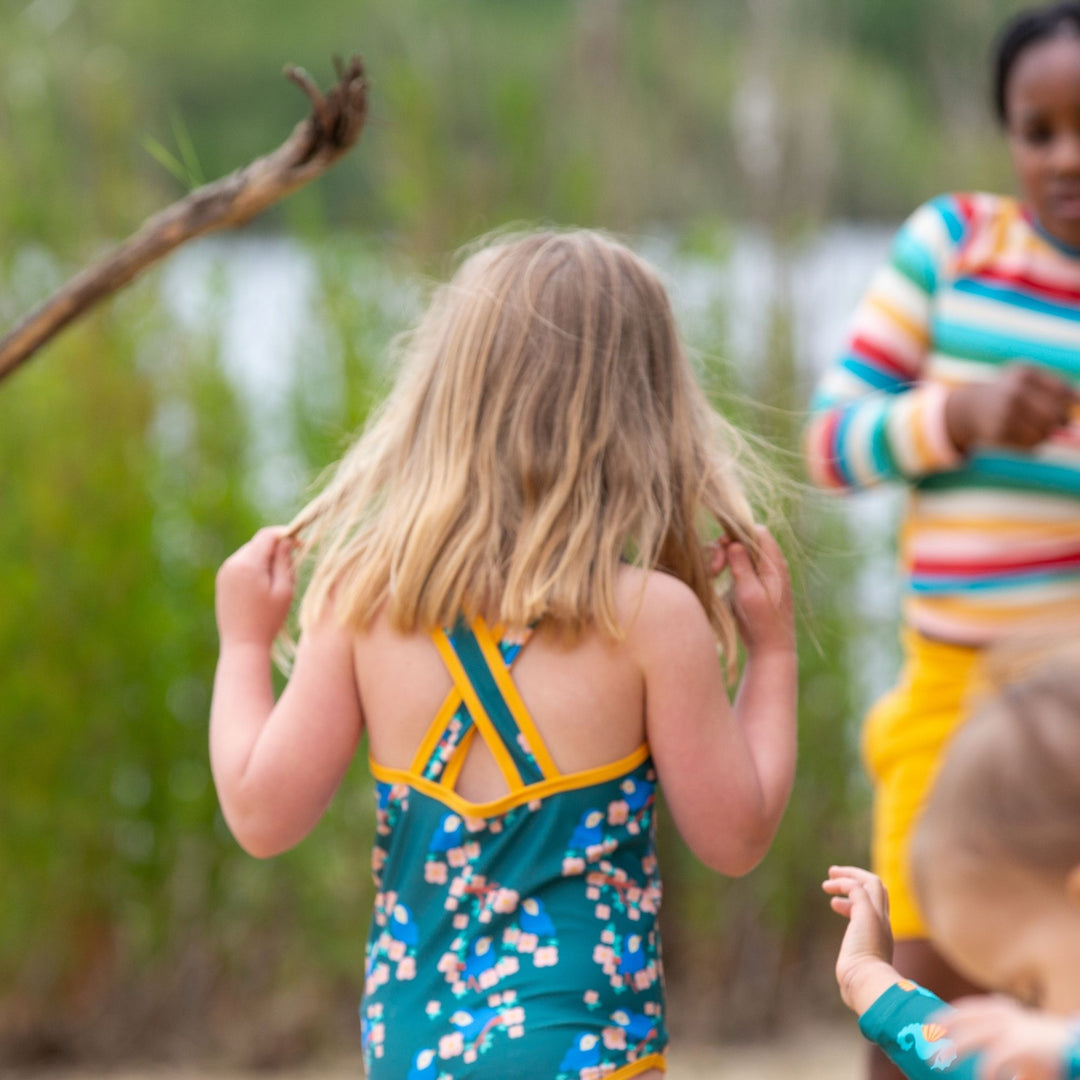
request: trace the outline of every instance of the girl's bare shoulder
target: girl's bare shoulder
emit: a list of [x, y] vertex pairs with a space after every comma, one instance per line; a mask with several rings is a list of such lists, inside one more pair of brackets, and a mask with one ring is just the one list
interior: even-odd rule
[[621, 569], [616, 588], [616, 602], [618, 615], [625, 632], [627, 644], [633, 649], [650, 648], [659, 640], [669, 639], [673, 636], [683, 639], [688, 633], [696, 637], [703, 636], [711, 642], [716, 641], [705, 610], [695, 591], [685, 582], [666, 572], [627, 566]]

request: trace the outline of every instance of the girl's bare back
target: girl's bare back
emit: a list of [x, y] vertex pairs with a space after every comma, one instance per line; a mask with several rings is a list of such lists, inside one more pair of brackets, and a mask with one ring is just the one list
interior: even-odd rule
[[[514, 680], [561, 774], [591, 769], [628, 756], [646, 741], [644, 675], [635, 655], [635, 610], [644, 580], [643, 572], [628, 567], [622, 572], [617, 589], [617, 605], [628, 631], [625, 639], [616, 642], [592, 627], [571, 644], [550, 628], [540, 625], [512, 669]], [[354, 657], [357, 683], [373, 760], [388, 768], [407, 768], [453, 682], [429, 634], [398, 634], [383, 612], [366, 632], [356, 638]], [[506, 783], [482, 739], [474, 741], [457, 783], [457, 793], [471, 802], [489, 802], [507, 793]]]

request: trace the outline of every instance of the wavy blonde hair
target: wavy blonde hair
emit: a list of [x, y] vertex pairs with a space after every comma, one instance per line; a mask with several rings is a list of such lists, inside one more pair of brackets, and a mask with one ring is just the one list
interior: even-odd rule
[[385, 604], [392, 625], [405, 633], [452, 624], [461, 611], [518, 628], [548, 618], [572, 636], [589, 623], [618, 638], [614, 587], [621, 560], [669, 572], [696, 592], [729, 659], [736, 654], [733, 613], [710, 577], [707, 540], [719, 533], [758, 549], [745, 482], [757, 474], [744, 439], [708, 405], [680, 342], [667, 295], [655, 272], [629, 249], [599, 232], [541, 231], [498, 238], [468, 256], [450, 282], [438, 288], [420, 324], [404, 341], [402, 375], [385, 403], [336, 467], [330, 481], [289, 526], [315, 564], [301, 610], [301, 626], [321, 617], [332, 597], [336, 616], [362, 629]]

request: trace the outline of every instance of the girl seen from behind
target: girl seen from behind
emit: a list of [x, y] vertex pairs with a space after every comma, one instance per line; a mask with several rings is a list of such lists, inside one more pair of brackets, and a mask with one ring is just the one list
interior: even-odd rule
[[[790, 589], [784, 560], [771, 535], [754, 525], [743, 485], [751, 479], [740, 437], [705, 402], [678, 339], [667, 295], [653, 271], [627, 249], [594, 232], [538, 233], [497, 241], [473, 254], [438, 294], [406, 347], [402, 375], [384, 407], [289, 530], [264, 530], [227, 561], [219, 574], [217, 604], [221, 649], [212, 709], [211, 756], [224, 814], [238, 841], [264, 857], [297, 844], [319, 821], [366, 731], [376, 788], [375, 900], [361, 1013], [364, 1058], [371, 1080], [456, 1078], [657, 1077], [663, 1069], [667, 1039], [657, 918], [662, 894], [654, 841], [654, 793], [659, 782], [681, 835], [704, 862], [724, 874], [744, 874], [765, 855], [791, 791], [795, 749], [796, 661]], [[301, 635], [290, 679], [279, 701], [272, 698], [270, 652], [293, 599], [293, 534], [314, 570], [301, 607]], [[734, 706], [729, 701], [717, 642], [730, 669], [739, 638], [747, 658]]]

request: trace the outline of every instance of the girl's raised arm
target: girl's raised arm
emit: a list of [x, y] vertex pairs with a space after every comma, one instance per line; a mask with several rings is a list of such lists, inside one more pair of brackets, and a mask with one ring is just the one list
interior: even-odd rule
[[362, 729], [362, 716], [353, 673], [352, 634], [328, 617], [302, 636], [288, 685], [275, 705], [271, 672], [271, 647], [291, 607], [294, 586], [290, 542], [279, 529], [263, 529], [224, 563], [218, 574], [216, 604], [221, 647], [211, 706], [210, 749], [212, 769], [224, 816], [237, 841], [251, 854], [265, 858], [295, 845], [313, 829], [332, 798], [356, 750]]
[[736, 877], [749, 871], [765, 856], [782, 816], [793, 785], [796, 749], [797, 663], [790, 582], [784, 558], [774, 539], [762, 528], [760, 558], [756, 568], [743, 545], [729, 544], [725, 557], [734, 579], [734, 607], [748, 658], [734, 706], [729, 701], [713, 631], [694, 592], [674, 578], [654, 574], [631, 639], [645, 676], [647, 734], [665, 796], [679, 831], [696, 855], [711, 868]]

